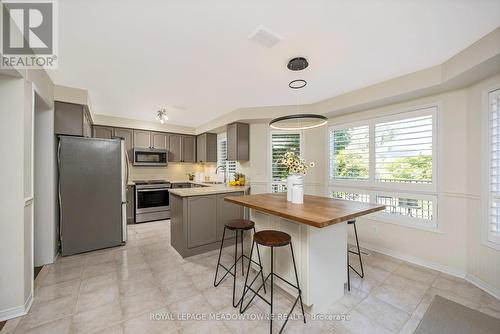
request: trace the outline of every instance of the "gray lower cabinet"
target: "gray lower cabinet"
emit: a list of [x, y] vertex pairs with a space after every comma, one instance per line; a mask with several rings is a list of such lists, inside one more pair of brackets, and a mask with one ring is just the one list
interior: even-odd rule
[[[217, 217], [216, 236], [216, 240], [218, 241], [222, 240], [223, 232], [225, 223], [231, 219], [240, 218], [244, 218], [244, 207], [237, 205], [224, 201], [224, 198], [228, 196], [243, 195], [243, 193], [227, 193], [217, 195]], [[226, 233], [225, 239], [231, 238], [234, 236], [233, 233]]]
[[134, 186], [127, 186], [126, 194], [127, 206], [126, 204], [127, 218], [127, 223], [132, 225], [135, 221], [135, 216], [134, 212], [135, 204], [135, 196]]
[[216, 242], [217, 240], [217, 198], [216, 194], [211, 196], [197, 196], [188, 198], [188, 248], [192, 248]]
[[[243, 208], [235, 204], [229, 203], [224, 201], [225, 196], [239, 196], [244, 195], [244, 192], [231, 192], [233, 193], [218, 194], [201, 196], [181, 197], [170, 193], [171, 225], [171, 244], [179, 253], [183, 257], [187, 257], [207, 252], [219, 248], [225, 221], [232, 219], [241, 219], [245, 216]], [[234, 232], [228, 231], [226, 234], [226, 245], [234, 244]]]

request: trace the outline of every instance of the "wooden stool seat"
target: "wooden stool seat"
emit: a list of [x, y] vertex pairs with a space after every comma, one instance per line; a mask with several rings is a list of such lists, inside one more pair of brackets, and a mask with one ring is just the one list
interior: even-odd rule
[[257, 244], [269, 247], [279, 247], [288, 245], [291, 241], [291, 236], [284, 232], [273, 230], [264, 230], [258, 232], [254, 234], [254, 239]]
[[254, 228], [255, 224], [253, 221], [244, 219], [233, 219], [225, 223], [225, 227], [229, 229], [230, 230], [249, 230]]

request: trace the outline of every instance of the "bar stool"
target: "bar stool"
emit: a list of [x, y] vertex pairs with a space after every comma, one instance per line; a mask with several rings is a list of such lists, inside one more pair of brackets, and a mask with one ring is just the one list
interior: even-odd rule
[[[358, 238], [356, 226], [356, 220], [351, 220], [347, 221], [348, 225], [353, 225], [354, 229], [357, 248], [357, 252], [350, 250], [348, 244], [347, 262], [348, 282], [348, 291], [350, 291], [350, 269], [351, 269], [362, 278], [364, 277], [364, 273], [361, 255]], [[349, 264], [349, 253], [353, 254], [358, 255], [360, 263], [361, 270], [360, 274], [354, 267]]]
[[[253, 221], [244, 219], [236, 219], [234, 220], [230, 220], [225, 223], [218, 259], [214, 281], [214, 287], [217, 287], [224, 279], [229, 274], [233, 276], [233, 288], [232, 297], [233, 307], [237, 307], [242, 299], [240, 299], [236, 304], [235, 297], [236, 277], [237, 263], [241, 260], [242, 277], [244, 274], [244, 260], [245, 258], [254, 263], [260, 267], [262, 281], [264, 281], [264, 277], [262, 273], [262, 268], [259, 250], [257, 249], [259, 264], [243, 253], [243, 232], [253, 229], [255, 235], [255, 225]], [[230, 230], [235, 232], [235, 237], [234, 264], [229, 269], [220, 262], [223, 247], [225, 239], [226, 229]], [[219, 267], [222, 267], [226, 272], [218, 282], [217, 280]], [[238, 232], [240, 232], [241, 238], [241, 254], [238, 258]], [[234, 268], [234, 272], [230, 271]]]
[[[254, 241], [253, 239], [250, 255], [250, 259], [252, 256], [255, 244], [258, 252], [259, 245], [271, 248], [271, 270], [257, 290], [255, 290], [251, 287], [259, 275], [262, 274], [262, 267], [261, 265], [260, 270], [248, 286], [248, 282], [250, 267], [250, 262], [248, 266], [246, 278], [240, 305], [240, 313], [244, 313], [250, 305], [254, 298], [258, 296], [270, 306], [270, 333], [272, 333], [273, 307], [273, 289], [274, 277], [278, 278], [298, 291], [298, 295], [288, 315], [289, 315], [292, 313], [298, 301], [300, 300], [304, 324], [306, 321], [301, 295], [301, 290], [299, 284], [297, 271], [292, 244], [290, 235], [281, 231], [269, 230], [265, 230], [254, 233]], [[296, 281], [296, 286], [274, 272], [274, 248], [286, 246], [290, 244], [290, 247], [293, 264]], [[265, 284], [269, 277], [271, 278], [271, 284], [270, 288], [271, 294], [271, 302], [258, 293], [263, 286], [265, 289]], [[246, 306], [243, 306], [245, 296], [248, 291], [252, 291], [254, 294]], [[280, 330], [280, 334], [282, 332], [289, 318], [288, 316], [285, 321]]]

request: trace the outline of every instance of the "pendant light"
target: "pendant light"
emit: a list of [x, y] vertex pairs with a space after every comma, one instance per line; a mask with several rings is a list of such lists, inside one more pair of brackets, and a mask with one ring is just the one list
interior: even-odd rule
[[164, 124], [167, 120], [168, 122], [167, 109], [164, 107], [157, 111], [157, 115], [156, 117], [158, 121], [160, 121], [161, 124]]
[[[298, 113], [296, 114], [284, 116], [273, 119], [269, 124], [271, 128], [279, 130], [285, 130], [292, 131], [310, 129], [322, 126], [327, 124], [327, 117], [315, 114], [302, 114]], [[308, 67], [309, 63], [304, 57], [297, 57], [290, 60], [287, 65], [287, 68], [292, 71], [300, 71]], [[289, 87], [294, 90], [303, 88], [307, 85], [307, 81], [302, 79], [297, 79], [289, 82]], [[297, 109], [299, 106], [298, 101], [297, 103]]]

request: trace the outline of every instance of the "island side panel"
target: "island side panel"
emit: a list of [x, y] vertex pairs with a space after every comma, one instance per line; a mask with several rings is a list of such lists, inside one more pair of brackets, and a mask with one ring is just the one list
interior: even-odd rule
[[172, 247], [183, 257], [187, 256], [187, 233], [185, 227], [187, 224], [187, 204], [184, 208], [184, 198], [171, 194], [170, 195], [170, 200], [171, 216], [170, 220], [171, 242]]
[[319, 229], [312, 227], [308, 227], [308, 232], [309, 272], [308, 278], [309, 286], [309, 300], [312, 305], [311, 313], [323, 313], [327, 312], [330, 306], [344, 296], [344, 283], [346, 282], [347, 264], [347, 223], [343, 222]]

